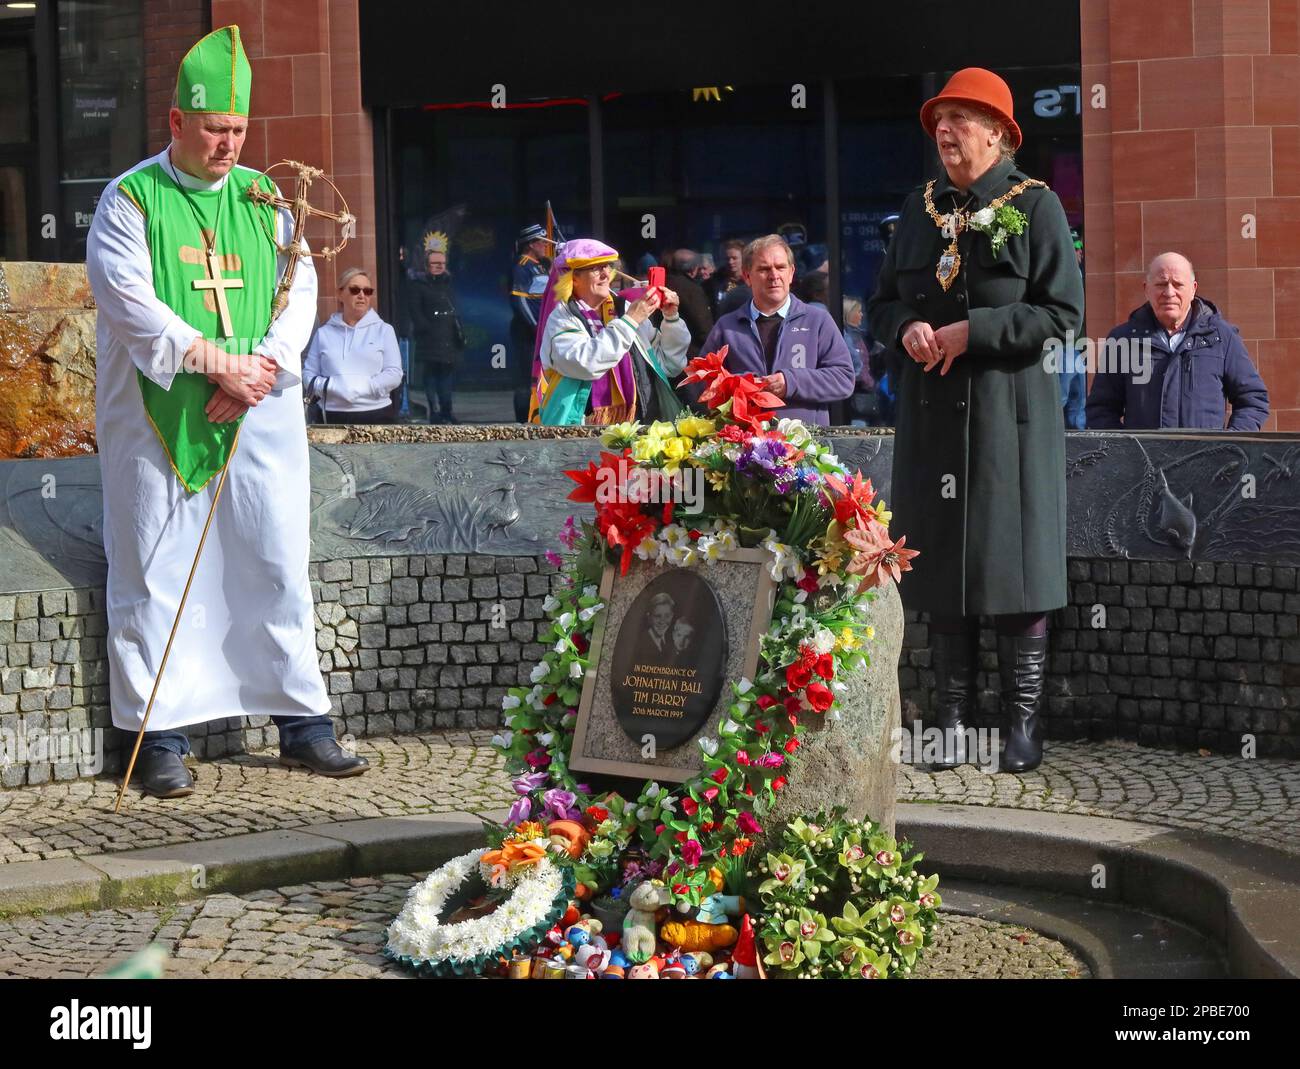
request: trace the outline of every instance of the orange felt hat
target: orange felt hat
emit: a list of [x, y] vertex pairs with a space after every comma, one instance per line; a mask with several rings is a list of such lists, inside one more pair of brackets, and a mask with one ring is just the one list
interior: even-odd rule
[[945, 100], [978, 105], [992, 112], [1006, 126], [1013, 150], [1019, 148], [1023, 139], [1021, 130], [1014, 120], [1012, 94], [1006, 82], [994, 72], [982, 68], [970, 67], [955, 72], [938, 95], [925, 102], [920, 111], [921, 122], [928, 135], [934, 140], [936, 123], [931, 112], [935, 105]]

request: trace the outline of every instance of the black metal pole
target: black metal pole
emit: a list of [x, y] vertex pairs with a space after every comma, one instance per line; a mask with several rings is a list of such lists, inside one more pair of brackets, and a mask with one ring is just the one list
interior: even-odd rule
[[605, 235], [604, 173], [603, 162], [602, 104], [598, 96], [588, 96], [588, 127], [590, 170], [591, 223], [593, 237], [603, 241]]
[[33, 260], [52, 262], [61, 261], [72, 253], [75, 230], [71, 220], [64, 218], [60, 184], [59, 75], [58, 18], [55, 3], [38, 4], [35, 14], [34, 48], [36, 61], [36, 117], [40, 134], [37, 142], [35, 187], [36, 201], [34, 240], [29, 244]]

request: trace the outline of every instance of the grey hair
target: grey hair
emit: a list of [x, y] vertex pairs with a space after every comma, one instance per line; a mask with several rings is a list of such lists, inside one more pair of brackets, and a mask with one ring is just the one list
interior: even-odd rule
[[853, 297], [843, 297], [843, 317], [846, 322], [850, 316], [861, 310], [863, 306], [861, 300]]
[[966, 108], [982, 125], [991, 130], [997, 130], [1000, 135], [998, 147], [1000, 160], [1015, 162], [1014, 150], [1011, 146], [1009, 138], [1010, 134], [1009, 130], [1002, 120], [988, 110], [975, 104], [962, 101], [961, 106]]
[[1172, 256], [1177, 257], [1186, 263], [1189, 269], [1190, 279], [1193, 283], [1196, 279], [1195, 267], [1187, 256], [1173, 251], [1167, 251], [1159, 254], [1152, 259], [1149, 264], [1146, 273], [1146, 279], [1151, 280], [1157, 262], [1166, 257]]
[[359, 276], [363, 276], [368, 279], [372, 279], [371, 273], [364, 268], [354, 266], [345, 270], [340, 277], [337, 288], [341, 290], [348, 286], [353, 279]]
[[791, 247], [784, 237], [778, 234], [769, 234], [755, 239], [746, 246], [742, 255], [742, 265], [744, 270], [748, 271], [757, 255], [767, 249], [774, 247], [782, 247], [785, 251], [788, 263], [793, 269], [795, 262], [793, 252]]

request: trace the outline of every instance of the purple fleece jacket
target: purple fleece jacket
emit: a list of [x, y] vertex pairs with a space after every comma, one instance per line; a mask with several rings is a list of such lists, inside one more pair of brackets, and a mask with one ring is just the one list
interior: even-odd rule
[[792, 296], [790, 307], [781, 326], [772, 369], [766, 367], [756, 327], [750, 319], [750, 303], [719, 317], [700, 352], [711, 354], [725, 344], [729, 349], [724, 366], [733, 373], [751, 372], [760, 376], [780, 371], [784, 374], [786, 383], [785, 407], [775, 410], [777, 417], [801, 419], [808, 424], [829, 425], [829, 403], [849, 398], [854, 388], [854, 371], [852, 359], [839, 329], [826, 309], [818, 305], [809, 305]]

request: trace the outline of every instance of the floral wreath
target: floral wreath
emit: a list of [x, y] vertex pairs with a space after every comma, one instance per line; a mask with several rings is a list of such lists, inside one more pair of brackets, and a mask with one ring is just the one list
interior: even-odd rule
[[[566, 912], [574, 892], [573, 869], [555, 862], [539, 825], [532, 824], [494, 850], [475, 850], [449, 861], [412, 888], [399, 915], [389, 928], [384, 955], [426, 975], [435, 977], [472, 976], [518, 950], [530, 951]], [[473, 898], [478, 880], [506, 893], [493, 912], [452, 923], [443, 920], [446, 913]]]

